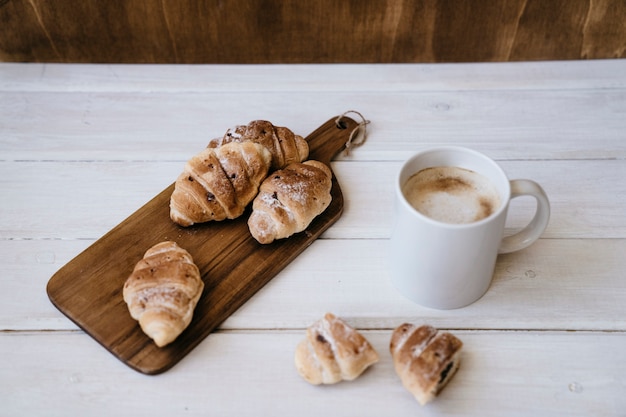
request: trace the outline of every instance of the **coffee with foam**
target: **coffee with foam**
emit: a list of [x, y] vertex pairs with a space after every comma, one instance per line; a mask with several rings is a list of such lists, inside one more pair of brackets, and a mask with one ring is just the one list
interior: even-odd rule
[[402, 187], [402, 192], [409, 203], [419, 212], [437, 221], [453, 224], [465, 224], [482, 220], [498, 210], [501, 204], [499, 194], [491, 181], [482, 175], [470, 170], [458, 167], [445, 166], [424, 169], [411, 176]]

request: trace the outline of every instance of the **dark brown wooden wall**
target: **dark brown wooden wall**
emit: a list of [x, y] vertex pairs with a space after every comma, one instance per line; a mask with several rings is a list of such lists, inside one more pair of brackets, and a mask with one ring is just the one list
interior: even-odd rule
[[346, 63], [465, 62], [626, 58], [626, 0], [0, 0], [0, 61], [29, 62], [158, 63]]

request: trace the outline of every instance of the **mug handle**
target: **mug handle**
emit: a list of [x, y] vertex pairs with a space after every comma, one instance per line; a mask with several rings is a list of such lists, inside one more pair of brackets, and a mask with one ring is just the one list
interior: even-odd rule
[[539, 184], [531, 180], [522, 179], [510, 180], [511, 190], [511, 199], [522, 196], [531, 196], [535, 198], [537, 202], [537, 206], [535, 214], [533, 218], [528, 225], [518, 232], [510, 236], [504, 237], [500, 245], [498, 253], [503, 254], [520, 250], [529, 246], [537, 240], [545, 230], [548, 224], [550, 213], [550, 205], [547, 195]]

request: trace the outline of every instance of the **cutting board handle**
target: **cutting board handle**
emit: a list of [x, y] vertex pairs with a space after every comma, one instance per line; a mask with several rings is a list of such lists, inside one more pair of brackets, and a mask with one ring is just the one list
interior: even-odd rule
[[330, 119], [308, 135], [306, 139], [309, 144], [310, 150], [310, 155], [314, 155], [315, 159], [327, 164], [339, 154], [346, 149], [346, 145], [357, 130], [364, 125], [364, 122], [359, 123], [343, 114]]

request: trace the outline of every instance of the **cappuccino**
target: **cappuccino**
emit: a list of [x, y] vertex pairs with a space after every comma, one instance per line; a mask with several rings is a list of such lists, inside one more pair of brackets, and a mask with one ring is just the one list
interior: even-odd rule
[[488, 217], [500, 207], [500, 197], [495, 187], [490, 180], [482, 175], [467, 169], [449, 166], [442, 166], [424, 169], [411, 176], [403, 186], [402, 191], [408, 202], [419, 212], [437, 221], [454, 224], [463, 224], [475, 222]]

